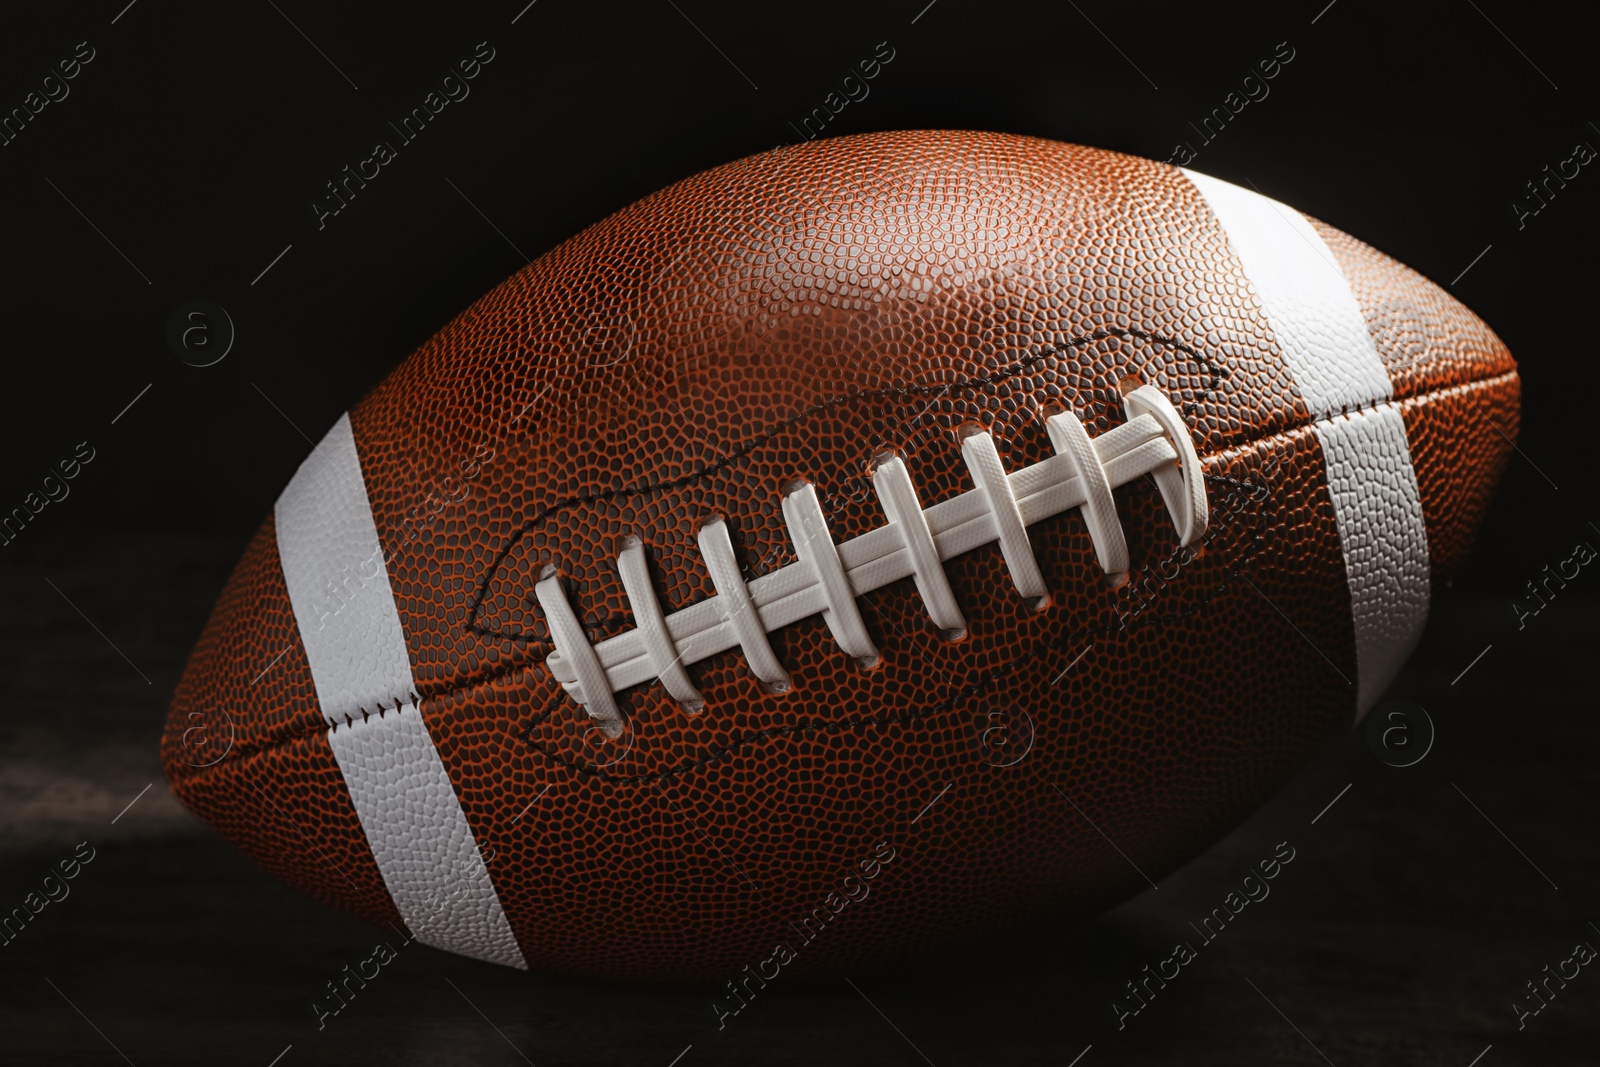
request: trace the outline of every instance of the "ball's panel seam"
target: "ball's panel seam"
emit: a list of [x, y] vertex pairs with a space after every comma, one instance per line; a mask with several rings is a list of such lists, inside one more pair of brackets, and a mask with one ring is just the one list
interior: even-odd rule
[[1372, 408], [1319, 422], [1315, 430], [1326, 464], [1327, 490], [1334, 507], [1350, 597], [1357, 655], [1357, 696], [1356, 721], [1360, 722], [1398, 672], [1420, 638], [1430, 607], [1430, 563], [1420, 496], [1401, 410], [1391, 401]]
[[1318, 419], [1314, 424], [1325, 462], [1327, 492], [1333, 505], [1350, 600], [1357, 656], [1356, 722], [1365, 715], [1419, 641], [1429, 608], [1430, 568], [1420, 494], [1403, 419], [1391, 402], [1395, 387], [1372, 338], [1369, 325], [1344, 268], [1317, 230], [1297, 211], [1260, 194], [1202, 174], [1184, 170], [1212, 208], [1255, 295], [1306, 406]]
[[408, 699], [414, 686], [411, 663], [348, 413], [341, 415], [302, 463], [275, 503], [274, 516], [280, 567], [325, 721], [333, 725]]
[[[305, 460], [278, 499], [274, 511], [280, 566], [325, 721], [334, 725], [327, 738], [381, 876], [405, 924], [422, 942], [473, 957], [523, 968], [527, 967], [477, 850], [477, 842], [432, 739], [416, 708], [410, 653], [390, 581], [348, 413], [338, 419]], [[349, 574], [354, 561], [356, 588], [334, 580]]]
[[446, 951], [526, 970], [527, 966], [486, 868], [482, 853], [424, 720], [413, 703], [332, 728], [328, 738], [379, 871], [401, 917], [417, 940]]
[[[1404, 413], [1424, 406], [1432, 400], [1457, 395], [1472, 389], [1496, 385], [1519, 378], [1518, 371], [1507, 371], [1500, 374], [1460, 384], [1440, 388], [1392, 402]], [[480, 679], [469, 685], [434, 692], [423, 696], [422, 703], [470, 695], [475, 692], [492, 688], [507, 679], [520, 675], [545, 671], [542, 662], [531, 662], [509, 667], [503, 672]], [[1229, 446], [1225, 449], [1203, 456], [1204, 460], [1225, 461], [1255, 450], [1264, 445], [1282, 444], [1315, 427], [1299, 426]], [[252, 749], [244, 758], [278, 749], [324, 732], [285, 735], [273, 744]], [[184, 776], [186, 780], [203, 777], [211, 768], [197, 768], [197, 773]], [[1381, 405], [1376, 403], [1346, 414], [1374, 410]], [[1159, 622], [1164, 616], [1150, 616], [1144, 624]], [[1206, 474], [1207, 482], [1218, 480], [1218, 475]], [[791, 732], [800, 727], [781, 727], [776, 729]], [[1102, 631], [1092, 629], [1083, 631], [1085, 636]], [[1041, 648], [1029, 653], [1028, 657], [1049, 649]], [[1195, 611], [1185, 611], [1181, 617], [1191, 617]], [[577, 768], [582, 766], [556, 761]], [[884, 721], [899, 721], [898, 717]], [[815, 724], [818, 729], [826, 724]], [[564, 702], [564, 694], [558, 694]]]

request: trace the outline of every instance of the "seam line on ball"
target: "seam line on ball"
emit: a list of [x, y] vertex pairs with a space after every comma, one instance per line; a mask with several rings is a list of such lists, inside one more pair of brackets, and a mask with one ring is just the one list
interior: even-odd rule
[[[1403, 411], [1462, 394], [1484, 390], [1519, 379], [1519, 372], [1514, 369], [1496, 374], [1389, 400], [1375, 401], [1361, 409], [1354, 409], [1242, 442], [1231, 444], [1226, 448], [1200, 457], [1205, 461], [1225, 461], [1242, 453], [1278, 443], [1314, 430], [1317, 425], [1343, 418], [1357, 410], [1393, 404]], [[536, 661], [522, 661], [453, 687], [417, 693], [418, 703], [460, 697], [475, 691], [493, 687], [506, 679], [536, 673], [549, 678]], [[315, 728], [283, 734], [266, 744], [240, 751], [238, 757], [246, 759], [278, 750], [308, 738], [327, 736], [328, 725], [319, 714]], [[176, 780], [199, 781], [214, 769], [234, 762], [230, 760], [210, 766], [194, 768]], [[895, 717], [894, 722], [924, 717], [921, 713]], [[529, 641], [524, 637], [507, 637], [506, 640]], [[824, 728], [821, 723], [803, 727], [809, 729]], [[536, 713], [536, 719], [543, 719], [549, 712]], [[1208, 480], [1215, 481], [1220, 476], [1206, 475]], [[785, 727], [790, 733], [802, 727]]]

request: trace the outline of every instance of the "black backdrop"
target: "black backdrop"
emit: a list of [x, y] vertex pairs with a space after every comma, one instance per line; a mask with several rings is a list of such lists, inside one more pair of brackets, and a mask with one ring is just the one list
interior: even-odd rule
[[[747, 1062], [1069, 1063], [1208, 1062], [1582, 1063], [1597, 1057], [1600, 978], [1582, 974], [1519, 1030], [1513, 1002], [1585, 937], [1598, 946], [1593, 655], [1597, 579], [1584, 573], [1519, 631], [1514, 606], [1526, 581], [1599, 540], [1590, 403], [1598, 178], [1587, 167], [1536, 202], [1524, 185], [1600, 142], [1590, 38], [1563, 10], [1497, 3], [1178, 5], [948, 1], [767, 7], [691, 1], [322, 8], [297, 2], [190, 5], [114, 0], [38, 15], [8, 9], [0, 36], [0, 114], [13, 115], [0, 134], [5, 328], [0, 514], [63, 491], [0, 548], [0, 663], [12, 688], [0, 735], [0, 909], [8, 909], [83, 839], [98, 851], [73, 892], [0, 951], [0, 1055], [21, 1062], [266, 1062], [292, 1044], [283, 1061], [658, 1063]], [[639, 196], [714, 164], [795, 140], [860, 60], [893, 55], [822, 134], [919, 127], [981, 128], [1039, 135], [1165, 159], [1187, 143], [1194, 167], [1259, 189], [1362, 238], [1442, 283], [1495, 327], [1520, 359], [1526, 383], [1522, 445], [1471, 562], [1395, 691], [1429, 708], [1439, 734], [1428, 760], [1404, 771], [1382, 766], [1355, 736], [1238, 832], [1154, 891], [1086, 927], [1057, 927], [1041, 914], [1036, 939], [917, 969], [782, 990], [719, 1033], [702, 991], [643, 990], [511, 974], [418, 948], [338, 1022], [318, 1033], [308, 1005], [329, 975], [366, 952], [373, 932], [282, 890], [189, 820], [163, 792], [154, 750], [166, 699], [226, 571], [315, 438], [405, 354], [525, 260]], [[1243, 869], [1284, 837], [1303, 843], [1304, 866], [1225, 948], [1119, 1032], [1108, 1003]], [[464, 98], [452, 103], [333, 216], [317, 218], [326, 190], [462, 59], [491, 53]], [[174, 310], [196, 299], [225, 308], [236, 334], [225, 358], [203, 369], [182, 362], [167, 338]], [[1244, 87], [1256, 94], [1208, 141], [1195, 126]], [[1262, 60], [1293, 53], [1269, 83], [1241, 85]], [[91, 453], [68, 484], [44, 480], [60, 460]]]

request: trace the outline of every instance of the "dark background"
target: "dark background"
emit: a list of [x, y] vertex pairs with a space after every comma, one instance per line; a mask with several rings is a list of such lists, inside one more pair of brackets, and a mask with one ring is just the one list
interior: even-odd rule
[[[1591, 38], [1564, 8], [1489, 1], [1406, 6], [1369, 0], [1229, 6], [913, 1], [889, 4], [535, 3], [330, 9], [298, 0], [206, 6], [113, 0], [38, 17], [8, 8], [0, 38], [0, 113], [8, 113], [84, 40], [95, 57], [0, 153], [4, 332], [0, 513], [16, 506], [85, 441], [95, 458], [0, 554], [0, 671], [9, 691], [0, 724], [0, 911], [10, 910], [83, 840], [96, 851], [64, 899], [0, 950], [0, 1060], [22, 1063], [273, 1063], [323, 1062], [646, 1064], [764, 1063], [1063, 1064], [1233, 1063], [1576, 1064], [1600, 1060], [1600, 976], [1589, 966], [1520, 1031], [1511, 1004], [1582, 939], [1599, 946], [1594, 659], [1598, 578], [1586, 570], [1519, 631], [1513, 601], [1583, 541], [1600, 546], [1594, 495], [1594, 247], [1600, 179], [1587, 167], [1520, 228], [1512, 203], [1581, 141], [1599, 147]], [[280, 887], [183, 812], [162, 786], [156, 741], [174, 681], [228, 570], [315, 438], [411, 349], [530, 257], [634, 199], [708, 166], [799, 139], [794, 126], [885, 40], [895, 56], [824, 134], [913, 127], [982, 128], [1050, 137], [1165, 159], [1184, 141], [1199, 151], [1191, 166], [1245, 184], [1343, 228], [1437, 280], [1491, 323], [1522, 362], [1524, 436], [1477, 549], [1394, 692], [1427, 708], [1438, 733], [1427, 759], [1405, 770], [1384, 766], [1354, 734], [1233, 835], [1149, 892], [1093, 923], [1069, 928], [1042, 912], [1029, 936], [976, 955], [819, 984], [776, 984], [719, 1033], [706, 990], [656, 990], [526, 975], [412, 946], [320, 1033], [308, 1005], [340, 967], [368, 955], [377, 932]], [[1284, 839], [1298, 851], [1273, 888], [1120, 1032], [1109, 1002]], [[311, 202], [482, 40], [496, 51], [464, 101], [452, 104], [320, 232]], [[228, 357], [206, 369], [185, 365], [165, 339], [173, 309], [196, 298], [224, 306], [238, 333]], [[1285, 40], [1295, 58], [1209, 145], [1192, 128]]]

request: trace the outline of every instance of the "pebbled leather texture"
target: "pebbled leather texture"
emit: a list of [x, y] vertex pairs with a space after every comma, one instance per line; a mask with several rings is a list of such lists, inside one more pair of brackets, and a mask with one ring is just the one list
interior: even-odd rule
[[447, 772], [415, 707], [411, 665], [348, 416], [339, 419], [302, 465], [275, 505], [274, 518], [279, 561], [323, 717], [333, 726], [327, 739], [383, 883], [405, 923], [419, 941], [502, 964], [525, 966]]
[[380, 543], [368, 502], [365, 482], [348, 416], [343, 416], [313, 450], [279, 498], [274, 511], [279, 561], [297, 624], [299, 640], [309, 661], [321, 711], [330, 724], [345, 722], [413, 698], [410, 662]]
[[446, 770], [414, 705], [408, 704], [334, 728], [328, 737], [379, 870], [405, 924], [418, 941], [488, 961], [523, 968], [527, 967], [508, 925], [500, 901], [486, 873], [486, 859], [463, 815]]
[[1216, 212], [1277, 340], [1307, 408], [1315, 417], [1345, 563], [1357, 649], [1357, 721], [1365, 716], [1420, 639], [1429, 602], [1429, 567], [1423, 514], [1403, 419], [1388, 401], [1394, 389], [1350, 286], [1322, 235], [1296, 211], [1254, 192], [1185, 169]]
[[1319, 419], [1344, 410], [1359, 409], [1392, 396], [1392, 387], [1348, 282], [1331, 252], [1313, 226], [1295, 210], [1254, 192], [1185, 168], [1184, 174], [1200, 189], [1228, 233], [1230, 247], [1239, 260], [1309, 412]]
[[[813, 142], [748, 158], [684, 180], [596, 224], [521, 270], [443, 329], [350, 412], [349, 424], [425, 727], [522, 957], [533, 967], [629, 979], [722, 982], [790, 947], [789, 972], [833, 973], [1008, 935], [1040, 920], [1086, 914], [1137, 891], [1170, 871], [1224, 833], [1353, 723], [1362, 656], [1346, 560], [1374, 557], [1347, 531], [1387, 530], [1382, 508], [1342, 524], [1328, 469], [1363, 468], [1381, 485], [1394, 459], [1318, 420], [1262, 296], [1201, 189], [1174, 167], [1091, 149], [1002, 134], [906, 131]], [[737, 648], [687, 668], [705, 707], [693, 714], [657, 682], [617, 693], [623, 733], [607, 740], [545, 670], [550, 632], [533, 589], [553, 565], [591, 642], [635, 624], [615, 561], [628, 536], [642, 541], [650, 580], [665, 614], [715, 594], [695, 537], [708, 515], [721, 515], [746, 578], [795, 560], [781, 493], [794, 478], [812, 483], [832, 538], [841, 542], [885, 523], [868, 464], [888, 448], [900, 454], [924, 508], [974, 488], [960, 449], [963, 426], [986, 427], [1007, 471], [1052, 454], [1040, 407], [1069, 406], [1094, 437], [1119, 424], [1125, 381], [1154, 385], [1177, 406], [1203, 463], [1211, 524], [1195, 548], [1181, 549], [1156, 485], [1137, 482], [1114, 493], [1130, 564], [1125, 584], [1106, 582], [1081, 514], [1071, 511], [1026, 529], [1051, 602], [1040, 612], [1018, 594], [998, 544], [949, 560], [943, 567], [968, 636], [944, 641], [909, 578], [857, 601], [878, 666], [864, 671], [818, 616], [769, 635], [790, 689], [763, 688]], [[382, 847], [344, 782], [282, 571], [271, 516], [225, 589], [178, 688], [162, 751], [176, 795], [281, 878], [376, 922], [400, 919], [373, 851]], [[1338, 265], [1389, 384], [1413, 471], [1426, 543], [1401, 542], [1373, 580], [1424, 569], [1435, 585], [1461, 561], [1515, 438], [1519, 381], [1505, 345], [1442, 290], [1335, 229], [1304, 219]], [[861, 901], [840, 905], [841, 879], [888, 845], [894, 853]]]
[[1399, 670], [1420, 637], [1429, 607], [1429, 564], [1423, 513], [1401, 410], [1388, 402], [1373, 407], [1329, 418], [1316, 424], [1316, 433], [1325, 458], [1327, 479], [1340, 536], [1356, 640], [1357, 662], [1357, 718], [1364, 717]]

